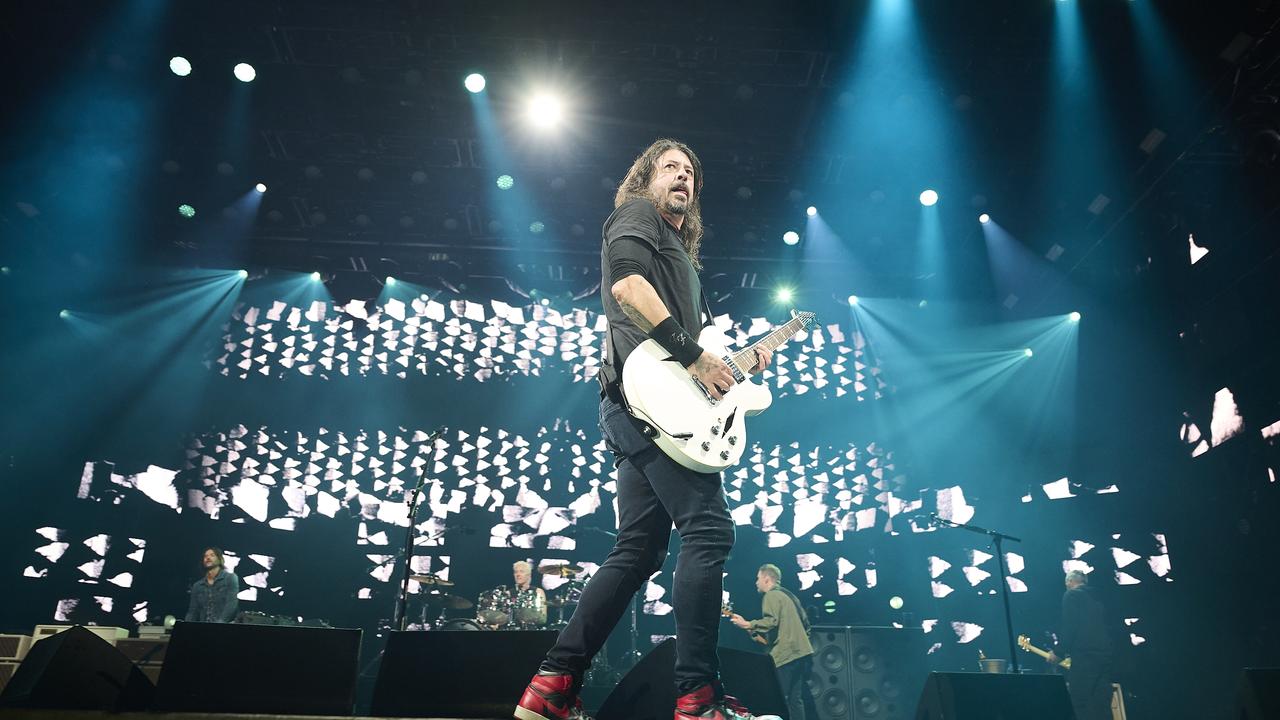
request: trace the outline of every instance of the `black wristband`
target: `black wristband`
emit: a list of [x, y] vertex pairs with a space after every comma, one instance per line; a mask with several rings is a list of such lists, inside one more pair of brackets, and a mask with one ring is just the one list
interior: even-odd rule
[[691, 365], [702, 355], [703, 350], [685, 330], [675, 321], [674, 317], [669, 317], [657, 326], [649, 333], [649, 337], [653, 339], [668, 352], [685, 368]]

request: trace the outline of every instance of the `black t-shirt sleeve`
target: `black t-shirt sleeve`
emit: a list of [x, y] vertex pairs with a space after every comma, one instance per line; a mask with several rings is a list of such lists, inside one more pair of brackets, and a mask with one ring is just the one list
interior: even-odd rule
[[608, 281], [611, 285], [628, 276], [639, 275], [651, 279], [655, 251], [643, 240], [633, 236], [623, 236], [611, 242], [606, 249], [609, 276]]
[[652, 204], [645, 200], [632, 200], [618, 207], [608, 220], [604, 229], [605, 250], [610, 284], [631, 275], [652, 276], [654, 254], [658, 252], [662, 229], [662, 219]]

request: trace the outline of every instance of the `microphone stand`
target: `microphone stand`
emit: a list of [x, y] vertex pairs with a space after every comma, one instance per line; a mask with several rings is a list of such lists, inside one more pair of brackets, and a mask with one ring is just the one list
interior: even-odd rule
[[[405, 631], [409, 581], [412, 573], [411, 564], [415, 541], [415, 523], [418, 507], [418, 502], [432, 459], [430, 456], [424, 463], [416, 484], [406, 501], [408, 508], [408, 525], [403, 553], [404, 563], [400, 589], [391, 626], [398, 631]], [[440, 425], [426, 440], [434, 451], [435, 442], [447, 429]]]
[[994, 544], [995, 552], [999, 565], [1000, 582], [1010, 659], [1011, 672], [1015, 674], [1021, 673], [1016, 650], [1011, 614], [1005, 559], [1002, 550], [1002, 541], [1007, 540], [1022, 542], [1019, 538], [993, 530], [970, 524], [957, 523], [939, 516], [934, 511], [927, 514], [933, 522], [941, 523], [951, 527], [963, 529], [990, 537]]

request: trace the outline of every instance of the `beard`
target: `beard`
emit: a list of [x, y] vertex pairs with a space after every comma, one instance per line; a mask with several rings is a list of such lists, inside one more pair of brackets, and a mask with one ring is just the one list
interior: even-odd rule
[[663, 203], [663, 209], [667, 212], [674, 215], [684, 215], [688, 210], [688, 201], [672, 193], [668, 195]]

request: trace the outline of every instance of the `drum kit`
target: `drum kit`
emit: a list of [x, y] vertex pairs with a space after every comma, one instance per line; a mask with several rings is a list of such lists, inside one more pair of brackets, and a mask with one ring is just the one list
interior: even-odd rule
[[[468, 598], [446, 592], [455, 584], [434, 574], [410, 575], [411, 579], [428, 588], [428, 592], [418, 594], [422, 629], [475, 631], [490, 630], [560, 630], [566, 625], [566, 607], [571, 616], [585, 586], [584, 568], [569, 564], [549, 564], [538, 567], [538, 571], [544, 575], [568, 579], [548, 597], [535, 588], [520, 590], [512, 586], [500, 586], [482, 592], [474, 603]], [[549, 610], [555, 610], [554, 620], [549, 621]], [[474, 609], [474, 616], [459, 615]]]

